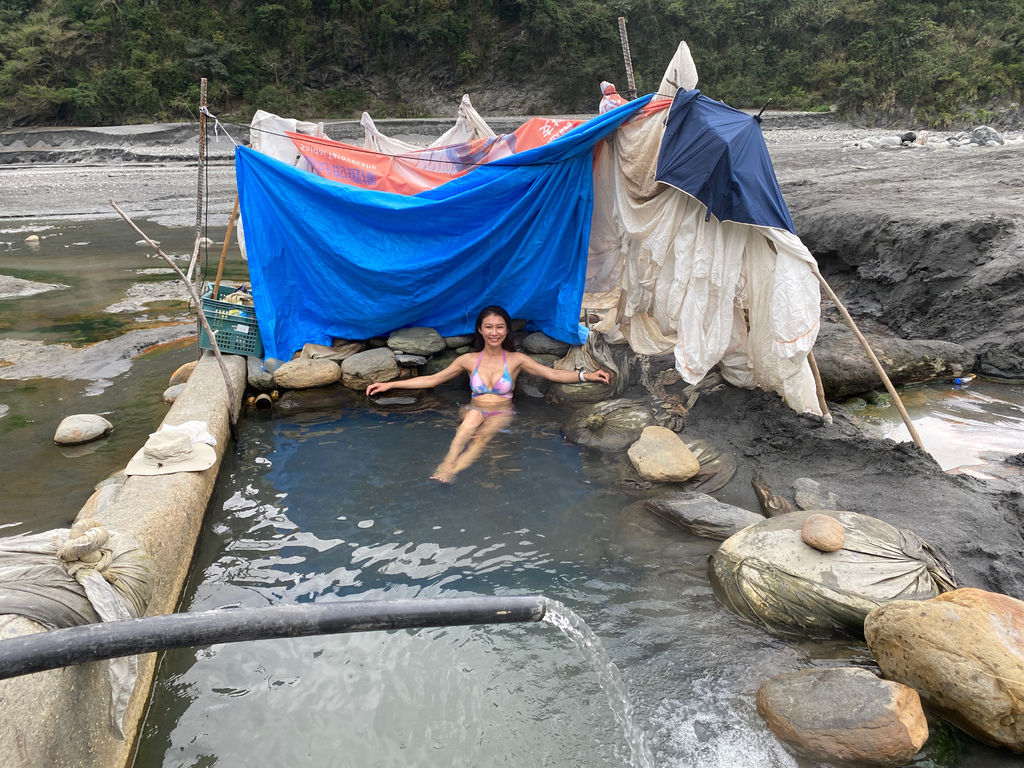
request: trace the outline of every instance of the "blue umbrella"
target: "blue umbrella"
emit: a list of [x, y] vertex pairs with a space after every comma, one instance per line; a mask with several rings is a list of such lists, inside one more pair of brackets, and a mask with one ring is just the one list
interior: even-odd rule
[[697, 89], [677, 92], [669, 113], [658, 159], [656, 178], [694, 197], [708, 207], [708, 219], [712, 213], [720, 220], [785, 229], [795, 234], [795, 228], [781, 192], [760, 127], [759, 119], [704, 96]]

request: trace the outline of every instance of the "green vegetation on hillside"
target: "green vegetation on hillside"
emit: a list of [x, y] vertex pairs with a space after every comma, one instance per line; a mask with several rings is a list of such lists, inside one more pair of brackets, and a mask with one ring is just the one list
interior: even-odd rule
[[0, 124], [11, 125], [66, 124], [90, 125], [195, 119], [199, 78], [208, 77], [210, 108], [247, 120], [256, 107], [294, 116], [349, 117], [368, 107], [380, 116], [409, 114], [395, 77], [411, 70], [422, 71], [436, 87], [455, 95], [483, 82], [559, 95], [532, 105], [533, 111], [594, 111], [599, 80], [611, 78], [626, 90], [616, 18], [626, 16], [639, 92], [654, 90], [679, 40], [685, 39], [694, 53], [704, 93], [738, 107], [759, 107], [771, 97], [773, 108], [823, 109], [835, 104], [845, 113], [915, 113], [919, 121], [939, 125], [988, 117], [987, 112], [1020, 101], [1024, 80], [1024, 4], [1019, 0], [647, 0], [281, 0], [0, 0]]

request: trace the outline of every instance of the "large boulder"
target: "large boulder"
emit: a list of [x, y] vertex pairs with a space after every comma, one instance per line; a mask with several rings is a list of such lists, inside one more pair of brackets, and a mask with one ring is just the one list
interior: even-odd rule
[[447, 346], [444, 338], [434, 328], [418, 327], [412, 327], [395, 330], [387, 339], [387, 346], [396, 353], [401, 353], [428, 356], [445, 350]]
[[865, 621], [865, 638], [885, 677], [916, 688], [925, 705], [980, 740], [1020, 753], [1024, 752], [1024, 602], [1000, 594], [966, 587], [923, 602], [899, 601], [880, 606], [869, 613]]
[[[975, 355], [962, 345], [943, 340], [903, 339], [864, 331], [865, 337], [891, 380], [896, 385], [927, 381], [939, 378], [950, 379], [969, 373], [975, 365]], [[814, 348], [815, 358], [820, 370], [824, 391], [830, 399], [841, 399], [882, 386], [881, 380], [852, 331], [844, 325], [823, 320]]]
[[316, 359], [300, 358], [282, 364], [274, 373], [275, 380], [279, 386], [288, 389], [302, 389], [329, 385], [337, 382], [341, 376], [341, 370], [336, 362], [326, 359]]
[[846, 511], [826, 511], [843, 527], [844, 541], [840, 550], [825, 553], [804, 543], [801, 534], [804, 523], [815, 511], [797, 511], [766, 519], [731, 536], [711, 555], [709, 569], [714, 594], [732, 611], [774, 631], [824, 637], [840, 634], [862, 635], [864, 617], [878, 605], [895, 600], [926, 600], [956, 586], [951, 570], [931, 547], [911, 532], [868, 516]]
[[114, 427], [108, 420], [101, 416], [94, 414], [76, 414], [64, 418], [58, 426], [53, 439], [57, 445], [77, 445], [90, 442], [110, 434]]
[[724, 540], [741, 530], [764, 520], [763, 516], [738, 507], [723, 503], [706, 494], [689, 491], [672, 493], [646, 500], [644, 504], [645, 509], [679, 526], [695, 535], [716, 540]]
[[643, 401], [621, 398], [606, 401], [580, 408], [563, 424], [563, 431], [567, 439], [574, 443], [585, 447], [608, 451], [623, 451], [640, 438], [643, 429], [652, 424], [653, 418], [650, 406]]
[[565, 355], [569, 352], [571, 346], [570, 344], [553, 338], [542, 332], [535, 332], [527, 335], [523, 340], [523, 347], [526, 352], [532, 354], [549, 354], [561, 357]]
[[686, 445], [673, 430], [658, 426], [647, 426], [642, 430], [639, 440], [629, 447], [627, 454], [641, 479], [650, 482], [685, 482], [698, 473], [701, 465]]
[[344, 386], [356, 390], [364, 390], [370, 383], [390, 381], [399, 377], [400, 370], [393, 353], [389, 348], [384, 347], [367, 350], [356, 354], [344, 360], [341, 365], [341, 379]]
[[763, 683], [757, 694], [757, 710], [774, 734], [798, 755], [813, 761], [845, 766], [880, 766], [897, 768], [910, 762], [928, 739], [928, 726], [917, 692], [908, 686], [880, 679], [866, 669], [853, 667], [809, 669], [779, 675]]

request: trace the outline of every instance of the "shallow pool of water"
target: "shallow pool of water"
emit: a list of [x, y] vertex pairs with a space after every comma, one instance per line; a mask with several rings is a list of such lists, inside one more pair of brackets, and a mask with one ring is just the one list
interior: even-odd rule
[[[946, 471], [978, 464], [994, 454], [1012, 455], [1024, 452], [1024, 384], [999, 382], [978, 378], [968, 385], [957, 385], [952, 382], [936, 382], [906, 387], [900, 393], [905, 407], [926, 449]], [[852, 412], [855, 418], [880, 435], [901, 442], [911, 438], [895, 407], [884, 397], [881, 402]]]
[[[0, 222], [0, 289], [3, 275], [48, 288], [35, 293], [0, 295], [0, 444], [4, 452], [0, 475], [6, 501], [0, 507], [0, 530], [5, 535], [67, 527], [102, 478], [120, 470], [168, 411], [161, 398], [171, 372], [197, 356], [194, 338], [181, 339], [194, 332], [195, 315], [189, 311], [186, 290], [164, 261], [147, 247], [137, 245], [138, 235], [120, 219], [25, 219]], [[100, 413], [115, 425], [107, 438], [82, 446], [61, 449], [51, 441], [62, 418], [77, 413]], [[188, 264], [195, 228], [163, 226], [141, 218], [137, 223], [183, 266]], [[229, 249], [225, 280], [246, 280], [247, 273], [236, 248]], [[220, 247], [204, 250], [200, 267], [206, 274], [215, 273]], [[31, 234], [40, 238], [35, 246], [25, 241]]]
[[[538, 593], [563, 602], [586, 620], [621, 670], [656, 765], [743, 768], [804, 765], [785, 752], [756, 715], [755, 690], [769, 676], [811, 665], [871, 664], [867, 649], [855, 642], [794, 642], [773, 637], [730, 614], [712, 597], [705, 562], [717, 543], [689, 536], [636, 506], [637, 493], [619, 483], [624, 457], [585, 452], [560, 437], [562, 410], [525, 401], [513, 426], [451, 487], [427, 479], [448, 444], [461, 391], [452, 391], [438, 410], [415, 414], [374, 413], [359, 405], [337, 411], [281, 414], [245, 421], [236, 451], [225, 460], [180, 611], [318, 601]], [[506, 765], [629, 766], [630, 752], [593, 670], [560, 632], [546, 624], [386, 632], [229, 644], [167, 652], [162, 662], [134, 767], [215, 765], [476, 766]], [[971, 747], [947, 765], [971, 766]]]

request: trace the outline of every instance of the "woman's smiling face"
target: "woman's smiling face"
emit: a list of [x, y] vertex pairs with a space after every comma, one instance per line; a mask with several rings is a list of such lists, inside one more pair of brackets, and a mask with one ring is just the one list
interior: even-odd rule
[[501, 316], [494, 314], [489, 314], [484, 317], [481, 322], [478, 330], [487, 345], [496, 345], [500, 346], [509, 331], [504, 320]]

